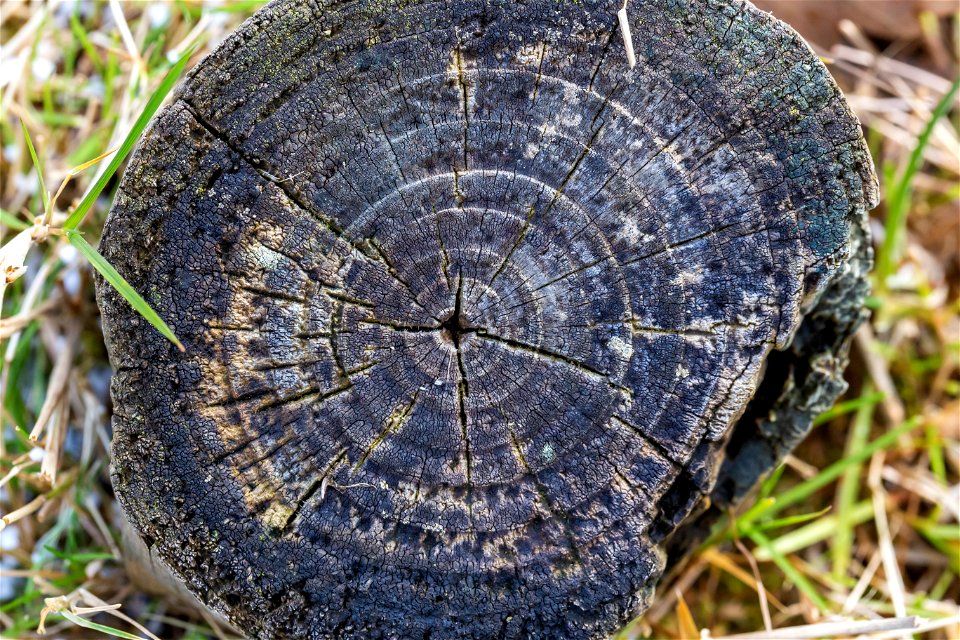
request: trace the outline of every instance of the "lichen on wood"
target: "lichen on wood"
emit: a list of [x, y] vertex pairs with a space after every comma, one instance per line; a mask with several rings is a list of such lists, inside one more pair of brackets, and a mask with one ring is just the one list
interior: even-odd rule
[[606, 636], [647, 606], [668, 557], [679, 558], [716, 516], [717, 506], [737, 500], [803, 436], [812, 418], [841, 391], [848, 337], [859, 322], [869, 258], [862, 220], [876, 199], [875, 175], [857, 123], [824, 66], [793, 31], [740, 1], [654, 0], [629, 12], [637, 66], [628, 65], [617, 19], [621, 2], [278, 0], [259, 12], [197, 67], [141, 143], [119, 189], [100, 249], [163, 316], [188, 348], [179, 354], [102, 283], [97, 289], [114, 376], [114, 482], [119, 500], [145, 543], [205, 603], [254, 637], [593, 638]]

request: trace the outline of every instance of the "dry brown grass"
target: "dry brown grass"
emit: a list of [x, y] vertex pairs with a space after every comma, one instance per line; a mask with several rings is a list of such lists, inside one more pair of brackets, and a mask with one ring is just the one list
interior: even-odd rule
[[[734, 540], [723, 530], [662, 588], [660, 601], [624, 634], [668, 638], [761, 632], [757, 637], [904, 637], [903, 625], [916, 626], [913, 637], [960, 639], [960, 372], [960, 210], [960, 144], [955, 110], [933, 128], [918, 172], [910, 177], [903, 241], [884, 244], [884, 235], [898, 226], [885, 202], [872, 215], [877, 246], [890, 268], [876, 277], [872, 320], [857, 337], [849, 370], [850, 392], [765, 488], [772, 497], [823, 477], [823, 470], [838, 462], [845, 470], [776, 518], [813, 514], [788, 520], [738, 518], [743, 539]], [[222, 634], [192, 609], [142, 592], [125, 572], [118, 543], [118, 515], [109, 484], [109, 374], [93, 299], [91, 268], [63, 237], [25, 244], [25, 273], [5, 290], [0, 328], [2, 427], [0, 450], [0, 550], [0, 621], [5, 637], [32, 638], [41, 622], [57, 637], [100, 637], [102, 632], [77, 625], [89, 620], [139, 637], [198, 638]], [[56, 190], [70, 169], [118, 145], [169, 65], [192, 43], [201, 42], [196, 61], [252, 11], [250, 3], [227, 2], [217, 9], [194, 2], [93, 2], [35, 3], [0, 0], [0, 134], [3, 146], [0, 167], [0, 245], [31, 224], [43, 207], [19, 120], [23, 120], [36, 143], [48, 188]], [[820, 51], [864, 123], [887, 196], [894, 189], [939, 101], [949, 92], [957, 72], [960, 17], [919, 14], [919, 35], [875, 37], [848, 20], [836, 28], [838, 42]], [[92, 182], [99, 164], [69, 182], [52, 210], [54, 227]], [[851, 462], [868, 443], [910, 419], [918, 426], [860, 463]], [[94, 245], [110, 202], [101, 197], [82, 229]]]

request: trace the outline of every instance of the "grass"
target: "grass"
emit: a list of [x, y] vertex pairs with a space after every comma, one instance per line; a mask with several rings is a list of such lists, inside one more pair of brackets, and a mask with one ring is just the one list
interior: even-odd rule
[[876, 264], [877, 284], [881, 291], [885, 288], [888, 280], [903, 251], [905, 226], [911, 205], [911, 199], [913, 180], [923, 161], [923, 152], [929, 143], [936, 125], [954, 106], [960, 82], [958, 77], [951, 86], [949, 91], [943, 95], [920, 134], [906, 164], [898, 176], [892, 173], [892, 165], [888, 165], [891, 171], [887, 176], [888, 191], [886, 195], [886, 206], [887, 212], [884, 230], [884, 240]]
[[[682, 638], [704, 633], [713, 637], [775, 629], [792, 638], [807, 632], [844, 638], [875, 631], [878, 637], [903, 637], [905, 625], [921, 626], [912, 636], [934, 640], [960, 637], [960, 498], [960, 249], [943, 241], [958, 215], [960, 164], [957, 113], [957, 17], [938, 21], [925, 15], [923, 42], [893, 42], [883, 54], [861, 37], [823, 54], [862, 120], [883, 180], [884, 201], [872, 215], [878, 261], [870, 307], [874, 313], [852, 348], [848, 394], [818, 419], [811, 437], [759, 487], [756, 498], [731, 515], [680, 571], [667, 578], [651, 611], [630, 625], [620, 637]], [[111, 269], [94, 250], [125, 158], [180, 74], [258, 7], [260, 2], [235, 2], [214, 6], [184, 1], [148, 4], [92, 3], [93, 10], [0, 0], [0, 35], [5, 63], [17, 68], [0, 85], [0, 244], [26, 268], [0, 296], [2, 437], [0, 441], [0, 550], [0, 623], [3, 638], [33, 638], [41, 624], [56, 637], [208, 638], [228, 634], [189, 606], [145, 594], [124, 570], [119, 547], [118, 512], [109, 486], [109, 375], [92, 292], [93, 268], [110, 278]], [[933, 67], [946, 50], [949, 64], [928, 75], [910, 70]], [[124, 295], [148, 317], [150, 308], [130, 289]], [[52, 197], [46, 185], [61, 185]]]

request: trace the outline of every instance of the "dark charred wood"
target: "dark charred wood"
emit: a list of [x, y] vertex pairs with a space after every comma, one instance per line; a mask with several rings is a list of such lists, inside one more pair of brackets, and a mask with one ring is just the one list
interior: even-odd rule
[[656, 0], [633, 4], [630, 14], [637, 66], [630, 70], [615, 16], [622, 3], [496, 0], [388, 1], [280, 0], [263, 9], [197, 67], [145, 136], [123, 179], [101, 243], [101, 251], [171, 325], [188, 349], [178, 353], [101, 281], [98, 293], [114, 375], [114, 485], [135, 530], [191, 592], [253, 637], [315, 638], [600, 638], [646, 608], [667, 560], [680, 559], [726, 506], [737, 501], [804, 436], [813, 417], [840, 393], [849, 337], [860, 321], [869, 257], [863, 222], [878, 193], [861, 129], [823, 65], [791, 29], [740, 1]]

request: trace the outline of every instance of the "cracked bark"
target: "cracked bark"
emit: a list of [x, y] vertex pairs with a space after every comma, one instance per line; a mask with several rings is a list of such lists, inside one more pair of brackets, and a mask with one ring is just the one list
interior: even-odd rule
[[97, 283], [106, 340], [114, 368], [114, 485], [133, 527], [192, 592], [254, 637], [603, 638], [647, 606], [667, 560], [677, 564], [723, 509], [740, 498], [805, 434], [811, 419], [841, 392], [847, 341], [860, 320], [869, 258], [862, 222], [876, 199], [875, 179], [859, 127], [823, 66], [792, 31], [739, 0], [652, 0], [631, 23], [638, 61], [632, 71], [619, 51], [618, 2], [456, 0], [453, 13], [424, 2], [281, 0], [267, 7], [199, 65], [146, 135], [126, 172], [101, 242], [101, 251], [164, 317], [189, 348], [184, 355], [171, 348], [108, 287]]

